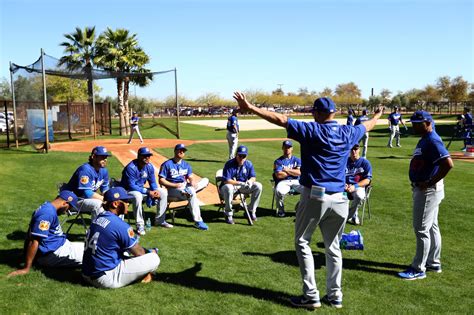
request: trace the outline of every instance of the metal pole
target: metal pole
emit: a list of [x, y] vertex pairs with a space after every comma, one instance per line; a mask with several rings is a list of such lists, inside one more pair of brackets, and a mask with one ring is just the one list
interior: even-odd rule
[[177, 131], [178, 139], [180, 139], [180, 110], [178, 102], [178, 96], [177, 79], [177, 70], [178, 69], [174, 68], [175, 78], [175, 103], [177, 110]]
[[4, 103], [5, 119], [6, 128], [7, 142], [7, 147], [10, 148], [10, 137], [9, 124], [8, 113], [7, 106], [7, 102], [5, 99]]
[[97, 133], [96, 128], [96, 113], [95, 102], [95, 98], [94, 93], [95, 95], [94, 86], [94, 81], [92, 77], [92, 70], [91, 68], [91, 72], [92, 90], [92, 98], [93, 116], [93, 120], [94, 138], [95, 141]]
[[48, 153], [49, 141], [48, 119], [47, 106], [46, 82], [45, 74], [44, 61], [44, 53], [42, 48], [41, 51], [41, 61], [42, 69], [43, 89], [43, 93], [44, 109], [45, 129], [45, 148], [44, 146], [45, 153]]
[[10, 75], [11, 81], [12, 99], [13, 106], [14, 122], [14, 132], [16, 148], [18, 149], [18, 146], [17, 119], [16, 109], [15, 92], [13, 77], [12, 64], [10, 61]]

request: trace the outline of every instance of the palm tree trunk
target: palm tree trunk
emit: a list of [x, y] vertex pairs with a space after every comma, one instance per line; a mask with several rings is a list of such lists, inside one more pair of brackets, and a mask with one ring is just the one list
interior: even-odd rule
[[90, 112], [89, 110], [89, 120], [90, 126], [89, 131], [90, 129], [90, 134], [93, 134], [94, 130], [94, 126], [93, 107], [93, 85], [92, 72], [92, 68], [90, 64], [87, 64], [85, 67], [88, 79], [87, 80], [88, 100]]
[[118, 102], [119, 122], [119, 134], [120, 136], [124, 135], [125, 128], [126, 124], [124, 113], [125, 112], [123, 102], [123, 81], [121, 78], [117, 78], [117, 96]]
[[129, 87], [130, 81], [128, 77], [125, 77], [124, 80], [124, 105], [126, 121], [127, 122], [126, 127], [126, 134], [129, 135], [130, 135], [131, 129], [130, 131], [130, 126], [128, 122], [130, 121], [130, 117], [129, 100]]

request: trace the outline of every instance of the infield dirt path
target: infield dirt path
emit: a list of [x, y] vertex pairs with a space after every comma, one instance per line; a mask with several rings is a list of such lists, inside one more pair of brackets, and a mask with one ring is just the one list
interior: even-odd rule
[[[150, 148], [173, 148], [177, 143], [182, 143], [188, 146], [197, 143], [226, 143], [228, 140], [204, 140], [200, 141], [172, 139], [145, 139], [144, 143], [140, 144], [138, 140], [134, 140], [131, 144], [127, 144], [127, 139], [108, 139], [104, 140], [90, 140], [69, 142], [55, 143], [51, 145], [51, 150], [55, 151], [74, 152], [90, 152], [96, 146], [105, 146], [120, 162], [124, 166], [137, 157], [137, 152], [140, 147], [146, 146]], [[200, 200], [202, 205], [219, 204], [219, 200], [216, 186], [211, 183], [215, 180], [211, 177], [209, 186], [198, 194]], [[151, 161], [154, 166], [158, 167], [169, 158], [167, 158], [155, 152], [154, 152]], [[239, 139], [239, 141], [251, 142], [274, 141], [284, 140], [287, 138], [262, 138], [260, 139]], [[200, 178], [196, 173], [195, 175], [199, 180]], [[157, 176], [158, 170], [155, 171]], [[177, 206], [181, 205], [177, 203]]]

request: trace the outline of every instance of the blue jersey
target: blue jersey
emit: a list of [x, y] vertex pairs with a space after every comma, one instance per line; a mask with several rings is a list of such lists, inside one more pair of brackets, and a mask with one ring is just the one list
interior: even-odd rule
[[346, 183], [353, 185], [359, 182], [364, 179], [372, 180], [372, 170], [371, 163], [366, 159], [362, 157], [355, 161], [354, 161], [349, 157], [346, 168]]
[[229, 117], [227, 121], [227, 130], [232, 133], [237, 133], [239, 130], [238, 120], [236, 116], [233, 115]]
[[190, 165], [186, 161], [182, 160], [177, 163], [172, 159], [170, 159], [165, 162], [161, 166], [159, 174], [160, 178], [164, 178], [168, 181], [174, 183], [182, 183], [186, 182], [188, 177], [192, 174], [192, 169]]
[[138, 124], [140, 118], [138, 116], [136, 117], [132, 116], [130, 119], [130, 124], [133, 126], [139, 125]]
[[464, 116], [464, 127], [469, 130], [472, 128], [473, 124], [472, 119], [472, 115], [470, 113], [466, 113]]
[[350, 114], [349, 116], [348, 114], [346, 125], [350, 125], [350, 126], [354, 125], [354, 118], [352, 114]]
[[439, 162], [444, 159], [450, 157], [449, 153], [445, 147], [439, 135], [435, 132], [429, 132], [420, 139], [416, 147], [410, 162], [409, 173], [410, 182], [424, 182], [430, 180], [433, 175], [436, 174], [439, 168]]
[[391, 125], [396, 126], [399, 124], [402, 119], [402, 118], [401, 114], [397, 112], [392, 112], [394, 113], [389, 114], [388, 119], [389, 120]]
[[127, 223], [123, 221], [116, 215], [109, 211], [105, 211], [92, 221], [90, 228], [87, 235], [83, 259], [82, 272], [85, 276], [96, 277], [100, 276], [106, 271], [114, 269], [123, 259], [123, 253], [133, 247], [137, 242], [133, 229]]
[[364, 122], [369, 120], [369, 117], [367, 115], [363, 115], [357, 118], [355, 123], [354, 125], [356, 126], [362, 124]]
[[148, 181], [151, 190], [156, 190], [158, 187], [155, 176], [155, 172], [154, 167], [151, 163], [146, 164], [142, 169], [138, 169], [138, 160], [136, 159], [130, 162], [122, 171], [122, 176], [120, 185], [124, 188], [129, 191], [137, 191], [146, 194], [147, 190], [143, 185]]
[[109, 176], [107, 168], [100, 168], [98, 172], [94, 168], [90, 163], [83, 163], [74, 173], [69, 181], [63, 189], [71, 190], [79, 197], [85, 197], [83, 191], [86, 190], [91, 190], [95, 192], [100, 189], [101, 193], [107, 191], [109, 187]]
[[46, 202], [33, 212], [30, 224], [30, 234], [40, 239], [39, 240], [39, 246], [38, 250], [43, 254], [55, 251], [65, 243], [66, 237], [61, 228], [56, 209], [50, 202]]
[[[301, 160], [294, 156], [289, 157], [291, 158], [287, 158], [284, 156], [280, 157], [274, 161], [274, 171], [275, 173], [279, 172], [283, 170], [283, 166], [288, 168], [293, 169], [301, 168]], [[287, 180], [299, 179], [299, 176], [295, 176], [289, 175], [284, 179]]]
[[300, 142], [302, 164], [301, 171], [300, 183], [304, 186], [309, 188], [313, 185], [324, 187], [328, 193], [340, 192], [344, 192], [345, 182], [345, 169], [350, 150], [359, 140], [366, 131], [365, 125], [352, 126], [340, 125], [335, 121], [330, 121], [322, 124], [315, 122], [310, 123], [297, 121], [292, 119], [288, 119], [288, 125], [287, 129], [288, 137]]
[[235, 158], [226, 162], [223, 171], [223, 175], [224, 181], [231, 180], [235, 180], [241, 182], [245, 182], [251, 178], [256, 177], [256, 173], [254, 168], [252, 162], [248, 160], [245, 160], [242, 166], [239, 166]]

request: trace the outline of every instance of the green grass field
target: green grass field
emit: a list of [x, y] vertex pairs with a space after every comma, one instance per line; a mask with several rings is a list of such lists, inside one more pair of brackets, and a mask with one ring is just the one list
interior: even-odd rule
[[[157, 272], [156, 280], [149, 284], [138, 284], [115, 290], [100, 290], [83, 285], [79, 270], [61, 270], [35, 269], [26, 276], [6, 278], [22, 261], [21, 250], [31, 213], [44, 201], [56, 197], [56, 183], [67, 180], [78, 165], [86, 161], [89, 154], [53, 152], [39, 155], [26, 147], [16, 150], [0, 150], [2, 165], [0, 169], [0, 314], [61, 313], [135, 313], [271, 314], [298, 314], [306, 311], [292, 308], [286, 300], [291, 296], [301, 294], [301, 280], [293, 244], [294, 212], [297, 197], [289, 197], [286, 203], [289, 216], [277, 219], [271, 209], [271, 172], [273, 160], [281, 154], [280, 141], [250, 142], [240, 141], [249, 147], [249, 159], [255, 164], [258, 180], [265, 185], [258, 214], [259, 219], [253, 227], [248, 226], [240, 211], [236, 215], [236, 225], [228, 226], [214, 204], [203, 207], [202, 213], [211, 230], [204, 232], [194, 229], [188, 213], [179, 212], [174, 230], [154, 228], [139, 240], [144, 247], [157, 246], [160, 250], [161, 264]], [[411, 224], [411, 194], [407, 172], [411, 153], [419, 138], [411, 136], [402, 138], [402, 148], [386, 149], [388, 132], [384, 126], [371, 132], [368, 156], [374, 168], [374, 188], [371, 198], [372, 217], [361, 227], [366, 247], [365, 251], [343, 251], [344, 263], [343, 280], [344, 308], [337, 313], [404, 314], [451, 313], [456, 314], [472, 313], [473, 300], [472, 287], [474, 264], [472, 259], [473, 247], [471, 236], [474, 182], [474, 164], [455, 160], [455, 166], [445, 180], [446, 197], [441, 206], [439, 219], [443, 238], [443, 274], [429, 274], [425, 280], [403, 282], [395, 276], [410, 263], [415, 251], [415, 239]], [[213, 179], [216, 170], [223, 167], [227, 153], [227, 143], [190, 145], [187, 156], [196, 174]], [[312, 244], [316, 265], [316, 276], [322, 296], [325, 291], [324, 252], [321, 235], [317, 229]], [[183, 137], [187, 139], [225, 139], [225, 132], [215, 131], [211, 128], [182, 124]], [[284, 130], [241, 132], [241, 138], [284, 137]], [[143, 137], [173, 138], [161, 129], [144, 128]], [[121, 165], [113, 156], [109, 161], [109, 170], [112, 177], [120, 177]], [[78, 241], [83, 241], [83, 229], [76, 224], [69, 238]], [[440, 125], [436, 128], [448, 142], [451, 128]], [[336, 311], [324, 305], [318, 312], [331, 313]], [[159, 153], [170, 156], [172, 149], [160, 149]], [[460, 149], [460, 141], [452, 143], [451, 149]], [[147, 216], [155, 216], [148, 208]], [[355, 227], [347, 225], [346, 232]], [[299, 148], [296, 144], [295, 152], [298, 156]]]

